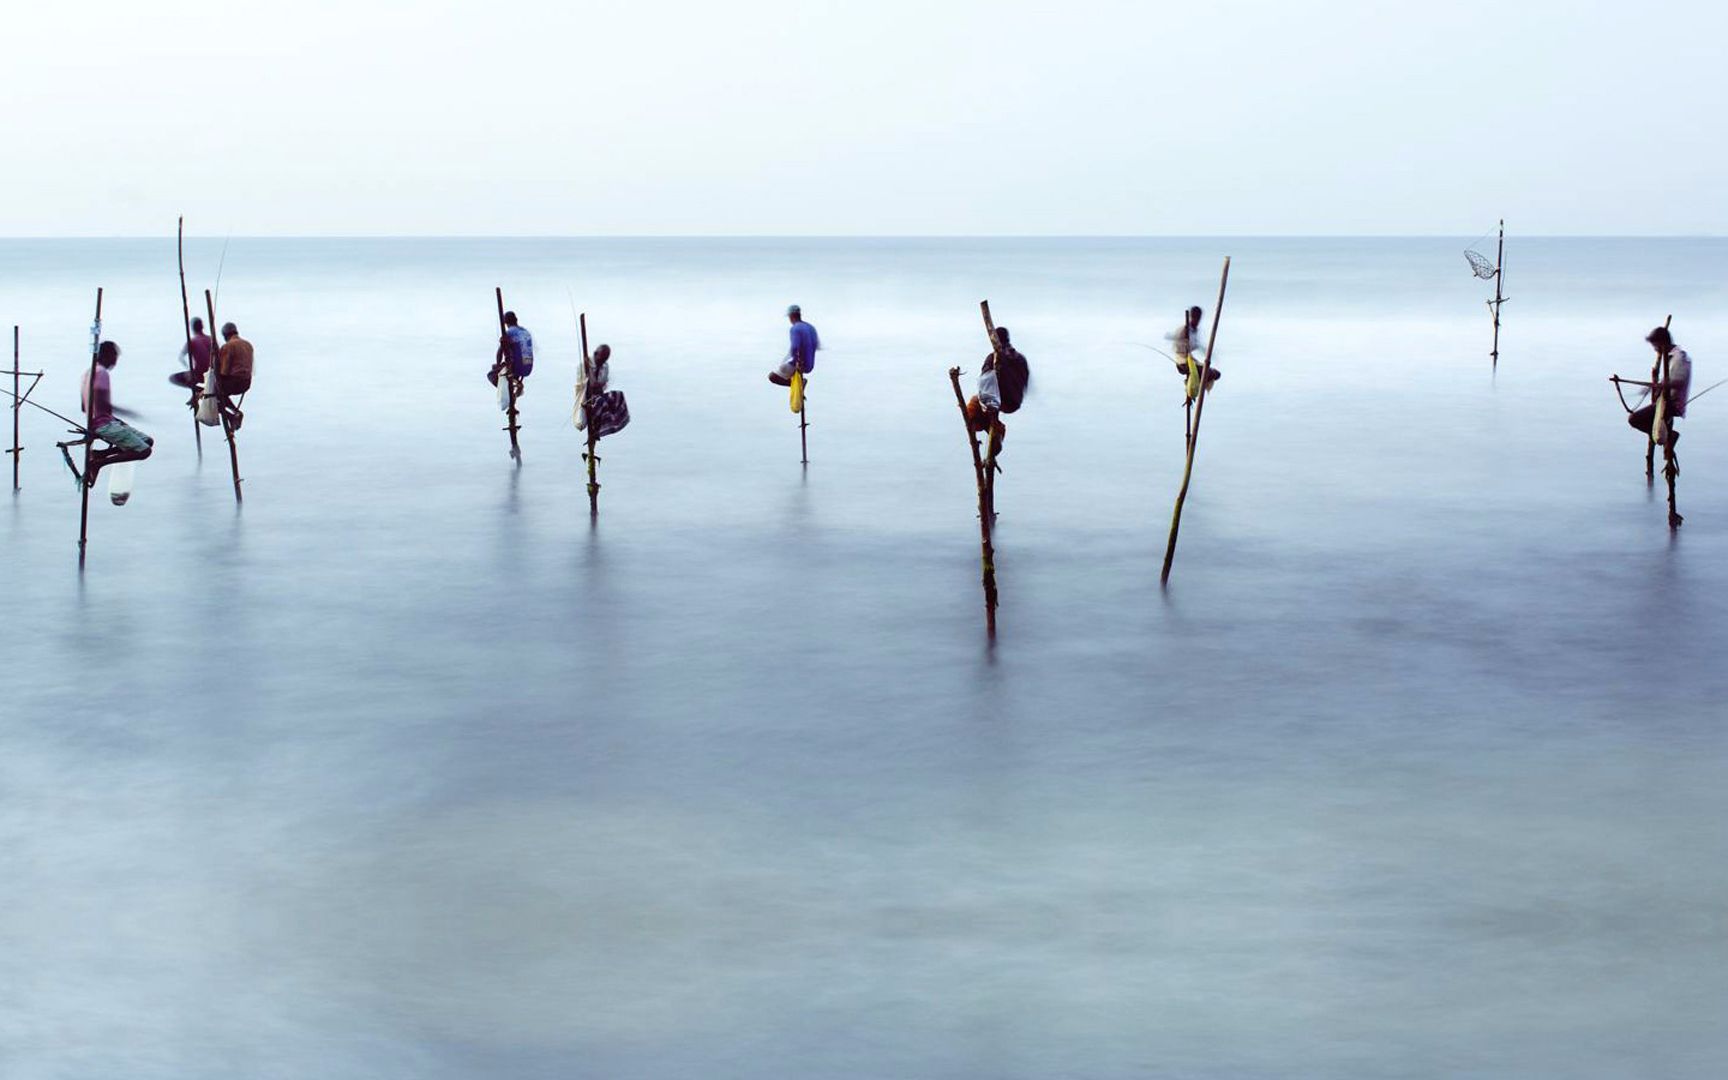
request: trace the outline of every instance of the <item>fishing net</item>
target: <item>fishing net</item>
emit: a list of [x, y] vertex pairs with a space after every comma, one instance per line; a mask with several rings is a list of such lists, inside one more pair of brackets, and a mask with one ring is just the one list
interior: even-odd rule
[[1484, 279], [1492, 279], [1497, 272], [1493, 264], [1481, 254], [1471, 249], [1465, 249], [1464, 254], [1476, 277]]

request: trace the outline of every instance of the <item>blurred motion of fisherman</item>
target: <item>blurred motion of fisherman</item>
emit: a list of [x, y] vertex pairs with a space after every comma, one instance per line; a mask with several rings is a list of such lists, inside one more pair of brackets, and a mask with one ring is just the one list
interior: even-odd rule
[[978, 381], [978, 392], [967, 402], [966, 413], [969, 428], [975, 434], [987, 431], [991, 434], [988, 454], [993, 458], [1001, 451], [1006, 429], [1000, 418], [1001, 414], [1017, 412], [1023, 402], [1029, 382], [1029, 366], [1025, 357], [1012, 346], [1009, 329], [998, 325], [995, 329], [996, 348], [985, 357]]
[[194, 316], [191, 320], [192, 335], [182, 347], [178, 359], [188, 370], [176, 372], [170, 376], [170, 382], [181, 387], [191, 389], [201, 388], [210, 365], [214, 348], [213, 340], [205, 331], [202, 318]]
[[107, 448], [91, 447], [88, 466], [82, 478], [86, 486], [93, 485], [101, 468], [118, 462], [143, 460], [152, 454], [153, 438], [119, 419], [117, 413], [122, 411], [113, 404], [111, 372], [120, 357], [120, 348], [112, 340], [99, 343], [96, 367], [85, 370], [81, 387], [81, 405], [89, 416], [89, 436], [107, 443]]
[[[1166, 339], [1172, 342], [1176, 371], [1186, 377], [1185, 392], [1187, 403], [1199, 396], [1201, 374], [1205, 369], [1204, 347], [1200, 330], [1204, 310], [1197, 305], [1187, 309], [1182, 326], [1176, 331], [1165, 335]], [[1222, 376], [1218, 368], [1213, 368], [1206, 374], [1206, 385], [1208, 389]]]
[[803, 320], [800, 306], [795, 304], [789, 307], [786, 312], [790, 325], [788, 352], [783, 362], [768, 375], [769, 381], [779, 386], [790, 386], [792, 374], [796, 371], [802, 372], [807, 380], [814, 367], [815, 354], [821, 347], [819, 337], [813, 325]]

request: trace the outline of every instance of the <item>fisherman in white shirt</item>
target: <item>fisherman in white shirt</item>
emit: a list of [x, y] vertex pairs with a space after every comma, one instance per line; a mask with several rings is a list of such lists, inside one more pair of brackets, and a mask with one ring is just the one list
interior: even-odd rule
[[[1629, 413], [1628, 423], [1636, 429], [1649, 435], [1656, 420], [1657, 406], [1666, 394], [1665, 423], [1655, 436], [1658, 443], [1671, 447], [1678, 441], [1679, 433], [1673, 428], [1673, 420], [1685, 417], [1692, 372], [1688, 354], [1674, 343], [1667, 327], [1655, 327], [1646, 338], [1659, 357], [1667, 356], [1666, 382], [1658, 382], [1656, 386], [1646, 388], [1643, 394], [1651, 396], [1651, 403]], [[1658, 375], [1659, 381], [1662, 374], [1659, 366]]]

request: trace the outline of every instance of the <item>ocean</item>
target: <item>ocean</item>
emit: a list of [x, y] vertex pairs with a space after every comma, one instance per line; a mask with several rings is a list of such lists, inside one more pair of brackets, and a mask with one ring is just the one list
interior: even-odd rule
[[[114, 394], [157, 443], [123, 509], [94, 493], [87, 560], [78, 567], [78, 496], [54, 446], [66, 426], [25, 408], [21, 486], [0, 515], [0, 1073], [10, 1080], [867, 1078], [1718, 1077], [1728, 1066], [1728, 742], [1728, 610], [1728, 389], [1698, 401], [1681, 427], [1678, 535], [1606, 376], [1648, 377], [1647, 332], [1669, 315], [1701, 389], [1728, 374], [1728, 240], [1528, 239], [1508, 239], [1500, 365], [1490, 369], [1488, 296], [1452, 239], [191, 239], [188, 272], [258, 350], [238, 448], [244, 505], [212, 429], [199, 456], [183, 393], [166, 384], [183, 337], [174, 240], [0, 241], [0, 329], [20, 324], [23, 368], [47, 372], [33, 399], [72, 415], [99, 285], [105, 335], [122, 346]], [[984, 298], [1031, 363], [1031, 393], [1010, 422], [997, 491], [998, 640], [984, 638], [974, 476], [946, 369], [979, 370]], [[1193, 480], [1169, 588], [1157, 579], [1183, 459], [1181, 380], [1157, 349], [1190, 303], [1213, 309], [1223, 255], [1233, 258]], [[580, 309], [634, 420], [600, 445], [600, 515], [590, 520], [572, 409]], [[538, 343], [514, 463], [486, 372], [496, 341], [495, 285]], [[809, 391], [809, 466], [785, 394], [764, 377], [785, 352], [787, 303], [799, 303], [824, 340]]]

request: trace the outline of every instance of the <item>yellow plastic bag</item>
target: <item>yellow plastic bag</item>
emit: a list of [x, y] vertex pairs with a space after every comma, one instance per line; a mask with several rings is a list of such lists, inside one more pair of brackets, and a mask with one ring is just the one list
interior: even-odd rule
[[804, 375], [801, 370], [795, 369], [790, 381], [790, 409], [794, 414], [801, 413], [803, 409], [804, 387]]

